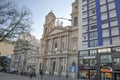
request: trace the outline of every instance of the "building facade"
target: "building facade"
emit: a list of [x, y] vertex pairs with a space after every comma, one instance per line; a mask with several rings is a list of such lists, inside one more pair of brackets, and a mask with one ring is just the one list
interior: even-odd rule
[[21, 33], [19, 37], [16, 45], [14, 49], [14, 53], [12, 57], [12, 61], [11, 66], [12, 67], [16, 68], [19, 72], [20, 74], [24, 74], [29, 73], [30, 69], [32, 69], [37, 73], [39, 73], [39, 66], [38, 68], [39, 62], [38, 64], [39, 60], [39, 49], [40, 43], [39, 45], [40, 41], [36, 39], [35, 38], [35, 37], [28, 33]]
[[93, 76], [94, 78], [98, 78], [94, 80], [109, 80], [113, 79], [116, 80], [120, 80], [120, 53], [120, 14], [120, 8], [119, 10], [120, 4], [120, 0], [79, 0], [79, 22], [78, 41], [78, 78], [88, 80], [92, 80]]
[[8, 41], [4, 41], [0, 42], [0, 56], [8, 56], [8, 57], [12, 55], [14, 52], [13, 53], [14, 47], [15, 45], [11, 43]]
[[[45, 21], [43, 33], [41, 40], [41, 54], [40, 68], [42, 68], [42, 66], [41, 66], [44, 62], [45, 65], [44, 68], [45, 68], [44, 70], [45, 74], [56, 75], [64, 76], [69, 75], [69, 76], [71, 75], [70, 70], [69, 70], [73, 63], [74, 63], [76, 67], [77, 65], [77, 52], [78, 48], [77, 44], [78, 40], [78, 34], [77, 36], [78, 32], [78, 0], [75, 0], [72, 4], [72, 9], [71, 18], [70, 22], [71, 20], [71, 26], [67, 26], [63, 27], [61, 23], [57, 23], [57, 24], [58, 25], [54, 25], [56, 24], [56, 22], [55, 22], [57, 18], [56, 17], [52, 11], [48, 13], [49, 14], [45, 17]], [[44, 56], [45, 58], [45, 59], [43, 63]], [[65, 19], [68, 20], [70, 19]]]

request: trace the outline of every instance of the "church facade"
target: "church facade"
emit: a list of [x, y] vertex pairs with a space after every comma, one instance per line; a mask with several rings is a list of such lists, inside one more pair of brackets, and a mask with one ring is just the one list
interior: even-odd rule
[[[45, 23], [43, 27], [44, 27], [43, 32], [42, 38], [41, 39], [41, 43], [40, 48], [41, 46], [40, 55], [41, 53], [40, 64], [40, 70], [42, 67], [42, 63], [44, 63], [45, 64], [44, 69], [45, 74], [54, 75], [60, 75], [62, 76], [71, 75], [70, 69], [70, 65], [71, 67], [73, 63], [75, 67], [76, 65], [77, 67], [77, 62], [78, 46], [78, 0], [75, 0], [72, 4], [71, 21], [70, 19], [71, 23], [71, 26], [67, 26], [63, 27], [62, 24], [63, 23], [57, 23], [57, 26], [56, 23], [56, 19], [57, 19], [53, 12], [52, 11], [48, 13], [48, 14], [45, 18]], [[44, 58], [44, 62], [43, 60]]]

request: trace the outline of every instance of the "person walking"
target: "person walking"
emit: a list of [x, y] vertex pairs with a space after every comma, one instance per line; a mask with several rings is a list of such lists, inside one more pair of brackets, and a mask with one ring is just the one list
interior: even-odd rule
[[30, 72], [30, 78], [34, 77], [33, 76], [33, 71], [31, 67]]
[[40, 76], [41, 80], [42, 80], [43, 74], [43, 72], [40, 68]]

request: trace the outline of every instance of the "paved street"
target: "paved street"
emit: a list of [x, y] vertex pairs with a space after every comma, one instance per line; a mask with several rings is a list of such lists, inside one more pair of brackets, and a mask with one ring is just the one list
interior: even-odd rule
[[24, 76], [13, 74], [4, 73], [0, 73], [0, 80], [39, 80], [36, 78], [30, 79], [30, 77]]
[[[34, 77], [31, 79], [30, 77], [26, 76], [18, 75], [14, 74], [2, 73], [0, 71], [0, 80], [41, 80], [40, 77], [41, 76]], [[61, 78], [63, 77], [51, 76], [44, 76], [43, 80], [73, 80], [69, 78], [70, 79]]]

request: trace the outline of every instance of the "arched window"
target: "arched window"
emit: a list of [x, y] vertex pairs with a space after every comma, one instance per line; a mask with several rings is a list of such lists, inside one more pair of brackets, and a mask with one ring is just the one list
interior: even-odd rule
[[74, 26], [77, 26], [78, 24], [78, 18], [76, 16], [74, 19]]
[[45, 33], [47, 33], [47, 26], [45, 29]]
[[56, 42], [55, 44], [55, 52], [57, 50], [57, 46], [58, 46]]
[[62, 49], [64, 49], [64, 42], [62, 42]]
[[57, 48], [57, 42], [55, 45], [55, 48]]

